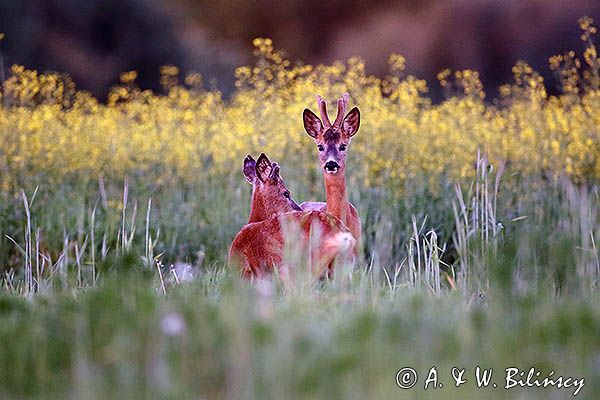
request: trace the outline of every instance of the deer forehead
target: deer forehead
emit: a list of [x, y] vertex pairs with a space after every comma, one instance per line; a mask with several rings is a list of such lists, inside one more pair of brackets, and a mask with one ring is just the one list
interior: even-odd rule
[[340, 140], [341, 135], [338, 129], [329, 128], [324, 132], [323, 136], [323, 140], [326, 142], [336, 142]]
[[278, 177], [272, 180], [273, 186], [273, 187], [278, 189], [283, 188], [285, 188], [285, 182], [279, 175]]

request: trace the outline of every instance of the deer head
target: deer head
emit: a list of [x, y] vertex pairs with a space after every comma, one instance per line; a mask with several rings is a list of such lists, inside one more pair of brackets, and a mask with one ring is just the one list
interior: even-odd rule
[[250, 222], [255, 222], [267, 219], [271, 217], [282, 213], [294, 211], [301, 211], [300, 207], [292, 198], [289, 191], [280, 175], [280, 166], [275, 162], [271, 163], [267, 156], [262, 152], [256, 161], [248, 154], [244, 160], [243, 173], [247, 180], [253, 187]]
[[315, 141], [317, 145], [320, 164], [325, 173], [334, 175], [339, 173], [343, 174], [345, 169], [346, 152], [352, 137], [357, 133], [360, 123], [360, 114], [359, 110], [356, 106], [344, 116], [348, 104], [349, 96], [347, 92], [337, 102], [338, 109], [336, 118], [333, 124], [330, 121], [326, 109], [326, 102], [317, 94], [317, 102], [321, 117], [321, 120], [310, 109], [304, 109], [303, 116], [304, 127], [306, 131]]

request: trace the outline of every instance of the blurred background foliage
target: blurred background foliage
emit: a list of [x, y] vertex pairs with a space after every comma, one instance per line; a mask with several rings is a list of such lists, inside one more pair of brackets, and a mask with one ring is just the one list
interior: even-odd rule
[[[416, 1], [412, 0], [367, 2], [355, 0], [309, 1], [292, 0], [272, 1], [212, 0], [25, 0], [21, 1], [3, 0], [0, 4], [0, 32], [6, 33], [7, 39], [1, 46], [6, 65], [19, 64], [40, 71], [53, 70], [68, 73], [81, 88], [104, 100], [109, 88], [119, 81], [119, 73], [135, 68], [139, 73], [138, 82], [142, 88], [158, 89], [159, 66], [170, 64], [176, 65], [185, 73], [193, 70], [204, 74], [206, 87], [216, 86], [228, 96], [234, 90], [232, 72], [235, 67], [251, 62], [252, 53], [248, 45], [255, 37], [271, 37], [278, 48], [286, 49], [290, 58], [311, 64], [328, 63], [358, 55], [367, 61], [367, 72], [382, 77], [387, 71], [387, 59], [390, 53], [399, 53], [406, 57], [407, 72], [434, 83], [437, 73], [446, 68], [455, 69], [471, 68], [478, 71], [487, 92], [494, 97], [500, 85], [510, 80], [512, 66], [518, 59], [524, 59], [547, 80], [552, 74], [546, 67], [550, 55], [580, 49], [575, 21], [581, 16], [600, 17], [600, 3], [593, 0], [517, 0], [495, 1], [480, 0]], [[441, 99], [442, 91], [438, 85], [430, 85], [435, 100]], [[549, 85], [549, 93], [556, 93], [556, 86]]]

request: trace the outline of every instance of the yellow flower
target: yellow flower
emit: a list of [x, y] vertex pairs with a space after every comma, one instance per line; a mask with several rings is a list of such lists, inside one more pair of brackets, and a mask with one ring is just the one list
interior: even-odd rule
[[[434, 184], [440, 177], [454, 181], [472, 178], [478, 149], [486, 153], [492, 162], [511, 161], [510, 165], [521, 172], [567, 174], [574, 180], [600, 178], [600, 92], [592, 70], [580, 71], [575, 64], [564, 67], [574, 55], [568, 54], [552, 58], [551, 65], [563, 77], [564, 93], [557, 97], [548, 97], [542, 78], [528, 65], [520, 62], [513, 68], [514, 83], [501, 87], [499, 105], [483, 102], [485, 94], [477, 70], [443, 71], [437, 77], [453, 96], [434, 106], [427, 96], [428, 83], [413, 76], [403, 76], [406, 60], [400, 55], [390, 56], [390, 76], [382, 79], [367, 75], [365, 61], [357, 57], [327, 65], [296, 65], [275, 50], [271, 39], [254, 39], [257, 63], [235, 69], [236, 91], [225, 101], [219, 91], [202, 89], [202, 77], [198, 74], [189, 74], [182, 85], [178, 81], [179, 69], [174, 66], [161, 67], [161, 82], [167, 90], [166, 96], [135, 88], [136, 71], [121, 74], [121, 84], [111, 90], [106, 104], [101, 104], [85, 92], [75, 90], [70, 80], [59, 74], [40, 74], [20, 66], [13, 66], [2, 90], [0, 142], [0, 167], [11, 172], [2, 178], [2, 187], [12, 187], [16, 176], [62, 183], [71, 179], [94, 180], [99, 176], [122, 180], [133, 175], [153, 184], [190, 183], [206, 177], [239, 179], [239, 164], [245, 155], [264, 152], [281, 163], [284, 174], [297, 184], [314, 184], [310, 164], [315, 158], [313, 142], [303, 131], [301, 116], [304, 107], [315, 109], [314, 94], [321, 94], [331, 105], [345, 91], [351, 93], [351, 105], [361, 109], [361, 127], [351, 144], [349, 163], [354, 181], [366, 186], [404, 187], [405, 181], [419, 177]], [[594, 51], [587, 49], [586, 60], [596, 60]]]

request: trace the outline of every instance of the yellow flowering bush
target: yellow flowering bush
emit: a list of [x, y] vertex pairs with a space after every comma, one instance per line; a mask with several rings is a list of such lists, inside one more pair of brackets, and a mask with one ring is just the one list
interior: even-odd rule
[[180, 82], [178, 68], [167, 65], [161, 70], [165, 96], [139, 89], [135, 83], [137, 74], [132, 70], [121, 75], [121, 84], [111, 90], [106, 104], [101, 104], [84, 91], [77, 91], [69, 77], [55, 73], [41, 74], [15, 65], [3, 85], [0, 112], [0, 178], [3, 190], [15, 190], [31, 183], [57, 184], [74, 179], [85, 182], [108, 176], [112, 179], [143, 178], [158, 184], [173, 182], [192, 182], [203, 176], [236, 174], [245, 154], [263, 151], [282, 164], [287, 176], [302, 179], [315, 162], [313, 143], [303, 132], [301, 114], [304, 107], [315, 108], [315, 94], [320, 94], [332, 104], [344, 92], [350, 92], [351, 104], [361, 109], [361, 128], [351, 147], [352, 177], [365, 186], [392, 185], [399, 188], [406, 180], [421, 176], [434, 180], [441, 176], [454, 180], [472, 177], [475, 172], [473, 165], [479, 148], [492, 160], [505, 160], [514, 171], [555, 175], [566, 174], [579, 183], [600, 178], [600, 114], [599, 61], [591, 37], [596, 32], [590, 19], [582, 19], [583, 38], [587, 46], [582, 64], [572, 53], [550, 58], [550, 67], [557, 72], [564, 92], [558, 97], [548, 96], [542, 78], [524, 62], [514, 66], [514, 83], [501, 88], [501, 97], [494, 103], [487, 103], [477, 71], [442, 71], [438, 77], [442, 86], [454, 95], [435, 105], [427, 98], [427, 82], [404, 74], [405, 59], [397, 54], [390, 57], [390, 75], [382, 79], [367, 75], [364, 61], [358, 58], [326, 65], [295, 65], [274, 48], [270, 39], [256, 39], [253, 43], [257, 60], [254, 66], [239, 67], [236, 72], [236, 90], [230, 99], [224, 99], [220, 91], [203, 89], [201, 76], [192, 73]]

